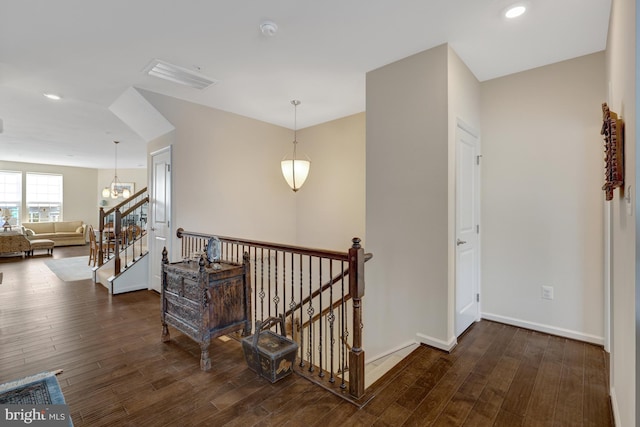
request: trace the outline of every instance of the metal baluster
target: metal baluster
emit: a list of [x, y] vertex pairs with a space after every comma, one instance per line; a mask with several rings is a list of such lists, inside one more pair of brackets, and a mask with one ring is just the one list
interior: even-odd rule
[[348, 333], [346, 329], [346, 323], [345, 312], [346, 312], [344, 295], [345, 297], [345, 277], [344, 272], [345, 266], [345, 262], [342, 262], [341, 295], [341, 334], [342, 332], [341, 341], [341, 354], [342, 354], [340, 366], [342, 377], [340, 387], [342, 389], [346, 389], [345, 377], [346, 367], [346, 336]]
[[[254, 295], [258, 295], [257, 272], [257, 247], [253, 247], [254, 251], [253, 262], [254, 270], [253, 277]], [[251, 298], [253, 299], [254, 311], [254, 315], [253, 317], [254, 321], [258, 318], [257, 313], [258, 302], [255, 298]]]
[[[333, 293], [333, 285], [331, 285], [329, 298], [330, 300], [330, 312], [328, 317], [330, 333], [330, 374], [329, 383], [335, 383], [334, 372], [334, 348], [335, 344], [334, 327], [334, 322], [335, 318], [334, 314]], [[330, 270], [329, 274], [330, 278], [329, 280], [333, 281], [333, 262], [331, 259], [329, 266]]]
[[275, 255], [269, 258], [274, 258], [274, 268], [273, 272], [274, 282], [273, 286], [275, 295], [273, 296], [272, 301], [274, 308], [274, 316], [278, 316], [278, 306], [280, 299], [278, 289], [278, 252], [279, 251], [275, 250]]
[[267, 266], [268, 274], [268, 284], [267, 288], [268, 298], [268, 317], [272, 316], [271, 315], [271, 304], [272, 306], [271, 291], [272, 287], [271, 280], [271, 274], [272, 276], [271, 267], [271, 249], [268, 249], [267, 255], [268, 257], [268, 262]]
[[323, 322], [322, 315], [323, 311], [322, 294], [323, 294], [322, 289], [322, 263], [323, 259], [320, 257], [318, 257], [319, 277], [318, 276], [319, 289], [320, 291], [318, 296], [319, 298], [319, 315], [322, 317], [319, 317], [318, 322], [319, 331], [318, 338], [319, 364], [319, 377], [324, 377], [323, 360]]
[[300, 302], [301, 300], [300, 309], [300, 356], [301, 354], [300, 361], [300, 367], [304, 366], [305, 355], [304, 350], [304, 333], [303, 310], [303, 306], [302, 301], [304, 300], [303, 293], [303, 275], [302, 268], [303, 270], [302, 261], [302, 254], [299, 254], [299, 280]]
[[261, 311], [260, 316], [261, 314], [260, 321], [264, 320], [264, 300], [266, 293], [265, 295], [264, 288], [264, 248], [261, 248], [261, 257], [260, 255], [261, 263], [260, 261], [261, 269], [261, 287], [259, 295], [261, 303]]
[[309, 372], [314, 372], [314, 366], [313, 349], [314, 347], [313, 320], [314, 309], [312, 304], [313, 300], [311, 296], [313, 292], [312, 287], [312, 256], [308, 256], [309, 266], [309, 303], [307, 311], [309, 322], [308, 332], [309, 336], [308, 344], [309, 368]]
[[[291, 272], [291, 300], [289, 304], [289, 307], [291, 311], [291, 337], [295, 342], [295, 308], [296, 304], [294, 298], [294, 254], [295, 253], [291, 252], [291, 262], [290, 266]], [[284, 283], [284, 278], [283, 281]]]

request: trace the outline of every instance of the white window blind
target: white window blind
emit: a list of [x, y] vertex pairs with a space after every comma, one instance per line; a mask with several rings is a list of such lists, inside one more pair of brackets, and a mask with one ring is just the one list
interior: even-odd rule
[[22, 200], [22, 172], [6, 171], [0, 171], [0, 225], [2, 225], [6, 222], [13, 226], [19, 225], [20, 224]]
[[26, 203], [30, 222], [62, 221], [63, 189], [63, 175], [51, 174], [27, 173], [26, 178]]

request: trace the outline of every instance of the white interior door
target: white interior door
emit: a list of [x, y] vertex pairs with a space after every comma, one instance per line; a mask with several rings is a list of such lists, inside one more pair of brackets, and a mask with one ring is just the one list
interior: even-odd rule
[[150, 267], [151, 289], [160, 292], [161, 288], [162, 256], [162, 251], [166, 247], [170, 257], [171, 251], [171, 160], [171, 149], [169, 147], [151, 154], [152, 160], [150, 203], [150, 236], [149, 241], [150, 243], [149, 254], [151, 258]]
[[455, 328], [457, 337], [466, 330], [471, 324], [479, 319], [479, 231], [480, 227], [479, 218], [479, 138], [462, 123], [458, 122], [456, 130], [456, 272], [455, 285], [456, 317]]

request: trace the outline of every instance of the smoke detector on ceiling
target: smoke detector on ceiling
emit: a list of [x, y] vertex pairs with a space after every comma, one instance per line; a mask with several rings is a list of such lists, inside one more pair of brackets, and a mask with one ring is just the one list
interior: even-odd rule
[[265, 21], [260, 24], [260, 29], [263, 35], [270, 37], [274, 36], [277, 32], [278, 28], [277, 24], [271, 21]]
[[153, 59], [144, 69], [144, 72], [149, 75], [201, 90], [203, 90], [212, 85], [217, 83], [217, 81], [192, 70], [157, 59]]

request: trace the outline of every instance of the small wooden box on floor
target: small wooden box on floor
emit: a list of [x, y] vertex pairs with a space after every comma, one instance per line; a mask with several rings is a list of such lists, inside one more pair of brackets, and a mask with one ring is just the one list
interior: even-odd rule
[[173, 263], [169, 264], [165, 253], [163, 253], [163, 269], [161, 295], [161, 318], [163, 327], [162, 340], [167, 342], [170, 338], [167, 325], [174, 327], [200, 344], [201, 352], [200, 366], [202, 370], [208, 370], [212, 367], [209, 355], [209, 346], [212, 338], [240, 330], [247, 336], [251, 330], [250, 276], [249, 261], [246, 255], [243, 264], [224, 262], [209, 265], [202, 257], [199, 263], [194, 261]]
[[249, 368], [268, 380], [273, 383], [283, 378], [292, 372], [293, 366], [295, 362], [298, 347], [297, 343], [284, 336], [275, 333], [269, 330], [261, 330], [270, 326], [275, 322], [281, 322], [281, 330], [284, 331], [284, 322], [282, 318], [277, 318], [273, 317], [266, 320], [256, 328], [254, 335], [242, 339], [242, 345], [244, 354]]

